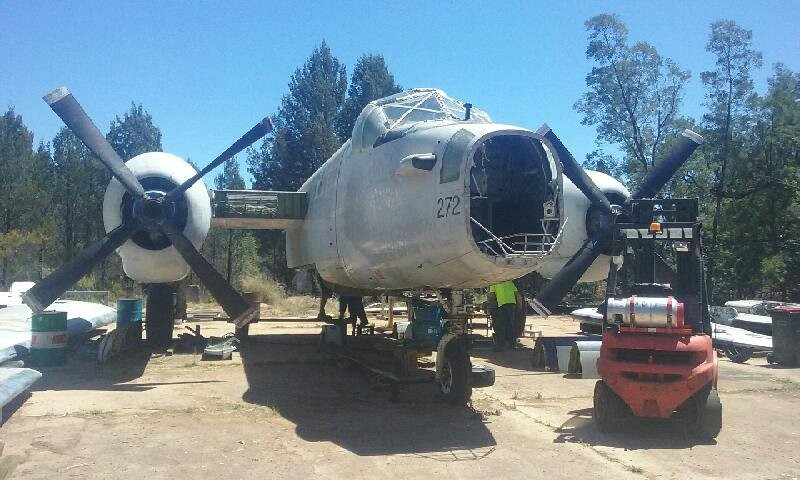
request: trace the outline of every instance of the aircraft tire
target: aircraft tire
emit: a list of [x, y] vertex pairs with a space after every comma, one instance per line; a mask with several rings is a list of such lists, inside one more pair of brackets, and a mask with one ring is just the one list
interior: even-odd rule
[[170, 284], [151, 284], [148, 289], [145, 326], [147, 341], [152, 348], [161, 349], [172, 347], [174, 320], [174, 296], [176, 289], [174, 285]]
[[471, 377], [472, 367], [470, 358], [466, 349], [458, 342], [453, 342], [445, 349], [445, 357], [443, 367], [442, 377], [439, 381], [440, 392], [446, 402], [455, 405], [465, 405], [469, 402], [472, 392]]

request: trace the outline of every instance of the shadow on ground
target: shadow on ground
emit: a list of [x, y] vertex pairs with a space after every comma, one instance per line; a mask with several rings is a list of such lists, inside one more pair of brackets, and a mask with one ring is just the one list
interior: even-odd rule
[[497, 352], [492, 350], [492, 344], [483, 343], [474, 344], [470, 350], [470, 354], [473, 359], [473, 363], [481, 363], [480, 359], [485, 360], [495, 365], [528, 372], [535, 372], [532, 367], [533, 349], [526, 347], [517, 347], [512, 350], [506, 350]]
[[99, 365], [93, 359], [83, 358], [72, 358], [65, 366], [40, 368], [43, 374], [42, 379], [34, 384], [31, 391], [58, 390], [87, 390], [110, 391], [124, 391], [135, 392], [146, 391], [161, 385], [214, 383], [219, 381], [213, 380], [144, 383], [128, 383], [142, 376], [147, 365], [153, 356], [153, 351], [146, 347], [121, 353], [106, 364]]
[[635, 418], [631, 418], [616, 432], [607, 434], [600, 432], [596, 426], [592, 417], [593, 408], [587, 408], [569, 412], [572, 417], [554, 431], [558, 435], [552, 442], [557, 443], [563, 443], [572, 442], [586, 444], [593, 446], [605, 446], [629, 450], [652, 449], [688, 449], [698, 445], [715, 445], [716, 441], [693, 438], [681, 422], [673, 420], [662, 420]]
[[246, 402], [270, 407], [296, 425], [296, 434], [305, 441], [314, 442], [329, 441], [360, 456], [401, 454], [425, 457], [443, 461], [474, 460], [492, 454], [496, 443], [479, 413], [467, 407], [454, 407], [439, 401], [434, 384], [409, 385], [402, 388], [398, 401], [390, 402], [388, 386], [361, 368], [348, 363], [338, 362], [317, 350], [318, 335], [287, 334], [255, 336], [243, 343], [240, 349], [248, 386], [243, 398]]

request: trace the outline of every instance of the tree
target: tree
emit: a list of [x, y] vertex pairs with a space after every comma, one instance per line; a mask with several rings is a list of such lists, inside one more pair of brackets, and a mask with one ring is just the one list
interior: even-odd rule
[[[746, 152], [741, 161], [732, 161], [725, 200], [722, 206], [722, 218], [734, 217], [737, 223], [720, 222], [720, 270], [726, 273], [718, 283], [725, 291], [785, 300], [796, 299], [800, 292], [800, 242], [797, 237], [800, 232], [800, 76], [777, 63], [772, 77], [768, 79], [769, 89], [764, 97], [756, 96], [750, 98], [752, 126], [747, 136]], [[744, 284], [729, 285], [727, 273], [732, 269], [736, 278], [743, 277]], [[726, 242], [728, 230], [734, 230], [732, 241]], [[749, 239], [748, 243], [741, 243], [742, 236]]]
[[706, 88], [706, 104], [708, 111], [703, 117], [709, 166], [713, 172], [712, 193], [714, 197], [714, 203], [709, 251], [710, 255], [708, 268], [711, 279], [715, 280], [715, 269], [719, 259], [718, 244], [720, 218], [723, 210], [723, 198], [736, 195], [727, 190], [729, 171], [733, 163], [743, 161], [744, 148], [746, 141], [744, 132], [748, 131], [750, 119], [750, 101], [754, 93], [751, 71], [761, 66], [761, 53], [752, 49], [752, 32], [741, 27], [731, 20], [723, 20], [712, 23], [710, 36], [706, 49], [715, 56], [715, 69], [701, 73], [701, 79]]
[[109, 132], [107, 136], [108, 141], [125, 162], [139, 154], [152, 151], [162, 151], [161, 139], [162, 135], [160, 129], [154, 125], [151, 115], [143, 109], [142, 105], [131, 102], [131, 109], [124, 113], [121, 119], [118, 115], [111, 123]]
[[353, 126], [358, 115], [369, 102], [400, 92], [402, 88], [395, 83], [394, 77], [389, 71], [383, 56], [375, 54], [364, 54], [359, 58], [354, 67], [347, 93], [347, 98], [336, 122], [336, 129], [339, 139], [343, 141], [351, 137]]
[[[258, 254], [257, 242], [253, 234], [247, 230], [241, 230], [225, 229], [212, 226], [204, 243], [203, 250], [214, 265], [223, 272], [229, 282], [240, 283], [243, 276], [255, 274], [260, 267], [261, 260]], [[241, 190], [246, 188], [245, 182], [240, 173], [239, 163], [235, 157], [225, 163], [222, 171], [214, 178], [215, 188], [219, 190]]]
[[[283, 97], [280, 109], [274, 120], [274, 134], [264, 140], [260, 149], [248, 149], [248, 170], [253, 176], [253, 187], [257, 189], [296, 191], [342, 144], [336, 133], [336, 121], [342, 109], [347, 84], [345, 67], [332, 54], [324, 40], [300, 69], [295, 71], [289, 84], [289, 93]], [[285, 283], [289, 283], [290, 271], [286, 268], [285, 249], [285, 239], [281, 231], [263, 231], [258, 234], [262, 252], [272, 271]]]
[[[617, 15], [601, 14], [584, 22], [590, 38], [585, 56], [596, 63], [586, 78], [588, 90], [574, 106], [575, 110], [583, 114], [582, 125], [596, 125], [599, 140], [620, 146], [625, 154], [624, 168], [630, 178], [635, 181], [643, 176], [676, 132], [679, 108], [683, 92], [683, 85], [690, 77], [689, 71], [681, 70], [673, 60], [662, 57], [651, 44], [643, 42], [628, 45], [628, 31]], [[612, 172], [616, 167], [608, 164], [608, 158], [603, 158], [607, 168]]]
[[94, 156], [76, 136], [67, 127], [62, 127], [53, 140], [53, 162], [55, 182], [53, 190], [54, 194], [54, 209], [61, 247], [56, 258], [59, 264], [71, 258], [85, 245], [99, 238], [104, 234], [102, 219], [102, 201], [106, 185], [110, 176]]
[[251, 149], [249, 155], [249, 171], [253, 175], [255, 188], [281, 190], [296, 190], [342, 145], [334, 127], [344, 102], [344, 96], [347, 84], [345, 67], [332, 54], [324, 40], [300, 69], [295, 71], [289, 84], [289, 93], [283, 97], [281, 106], [274, 122], [274, 134], [263, 142], [260, 152]]
[[[245, 187], [245, 182], [239, 171], [239, 163], [235, 157], [229, 160], [224, 164], [222, 172], [215, 177], [215, 185], [216, 189], [243, 190]], [[226, 239], [223, 249], [225, 253], [226, 275], [227, 281], [230, 283], [233, 271], [233, 257], [239, 235], [235, 235], [233, 230], [229, 228], [225, 234], [219, 229], [215, 229], [214, 236], [224, 236]]]
[[35, 276], [37, 260], [46, 236], [45, 227], [50, 217], [50, 184], [51, 178], [49, 156], [44, 145], [40, 145], [39, 149], [34, 153], [33, 148], [33, 135], [24, 124], [21, 116], [17, 115], [13, 108], [9, 108], [0, 119], [0, 269], [0, 284], [7, 288], [13, 280], [22, 278], [31, 279]]

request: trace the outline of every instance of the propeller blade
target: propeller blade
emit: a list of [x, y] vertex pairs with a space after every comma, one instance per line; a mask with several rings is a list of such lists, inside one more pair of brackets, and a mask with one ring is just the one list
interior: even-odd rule
[[611, 205], [607, 198], [586, 173], [585, 171], [547, 124], [543, 124], [537, 132], [548, 140], [554, 147], [563, 167], [563, 172], [576, 187], [589, 199], [591, 203], [608, 215], [612, 213]]
[[551, 311], [573, 287], [592, 264], [604, 250], [609, 239], [610, 230], [606, 228], [601, 230], [592, 238], [588, 239], [569, 261], [539, 292], [533, 302], [533, 306], [541, 316], [548, 316]]
[[99, 159], [109, 170], [113, 176], [119, 180], [126, 190], [136, 198], [144, 197], [144, 189], [135, 176], [97, 128], [78, 102], [66, 87], [59, 87], [43, 97], [45, 101], [50, 107], [62, 120], [66, 125]]
[[679, 168], [687, 161], [690, 156], [703, 142], [702, 136], [686, 128], [682, 133], [673, 147], [662, 159], [651, 168], [639, 187], [634, 193], [632, 199], [647, 198], [651, 198], [657, 194], [666, 184]]
[[175, 188], [167, 194], [168, 200], [173, 200], [179, 196], [206, 174], [232, 157], [251, 145], [256, 141], [261, 138], [272, 130], [272, 126], [270, 118], [266, 117], [253, 127], [238, 140], [198, 173]]
[[164, 232], [178, 251], [208, 289], [237, 327], [241, 327], [248, 324], [257, 312], [225, 279], [196, 249], [193, 245], [174, 224], [166, 220], [161, 226]]
[[22, 301], [35, 312], [40, 312], [49, 306], [61, 295], [86, 274], [98, 263], [128, 240], [139, 226], [138, 222], [132, 221], [121, 225], [110, 232], [103, 238], [88, 246], [69, 261], [45, 278], [38, 282], [30, 289], [22, 295]]

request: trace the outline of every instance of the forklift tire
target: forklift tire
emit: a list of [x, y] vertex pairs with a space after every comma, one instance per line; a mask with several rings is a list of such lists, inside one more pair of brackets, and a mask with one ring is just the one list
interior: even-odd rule
[[731, 345], [723, 348], [724, 353], [732, 362], [737, 363], [744, 363], [752, 357], [753, 353], [753, 349], [745, 347]]
[[621, 398], [614, 392], [600, 379], [595, 386], [593, 398], [594, 408], [593, 416], [598, 429], [603, 433], [611, 433], [619, 430], [627, 415], [627, 406]]
[[446, 402], [455, 405], [466, 405], [471, 398], [472, 390], [471, 379], [472, 367], [470, 358], [468, 353], [464, 346], [459, 343], [455, 342], [446, 347], [444, 360], [441, 377], [438, 382], [441, 394]]
[[176, 290], [172, 284], [153, 284], [149, 286], [147, 298], [145, 326], [147, 342], [152, 348], [159, 349], [165, 349], [172, 346], [174, 319], [174, 294]]
[[[708, 440], [715, 439], [720, 432], [722, 427], [722, 408], [718, 393], [716, 389], [703, 389], [696, 394], [691, 401], [693, 402], [694, 415], [689, 424], [690, 433], [697, 438]], [[708, 392], [706, 396], [705, 392]]]

